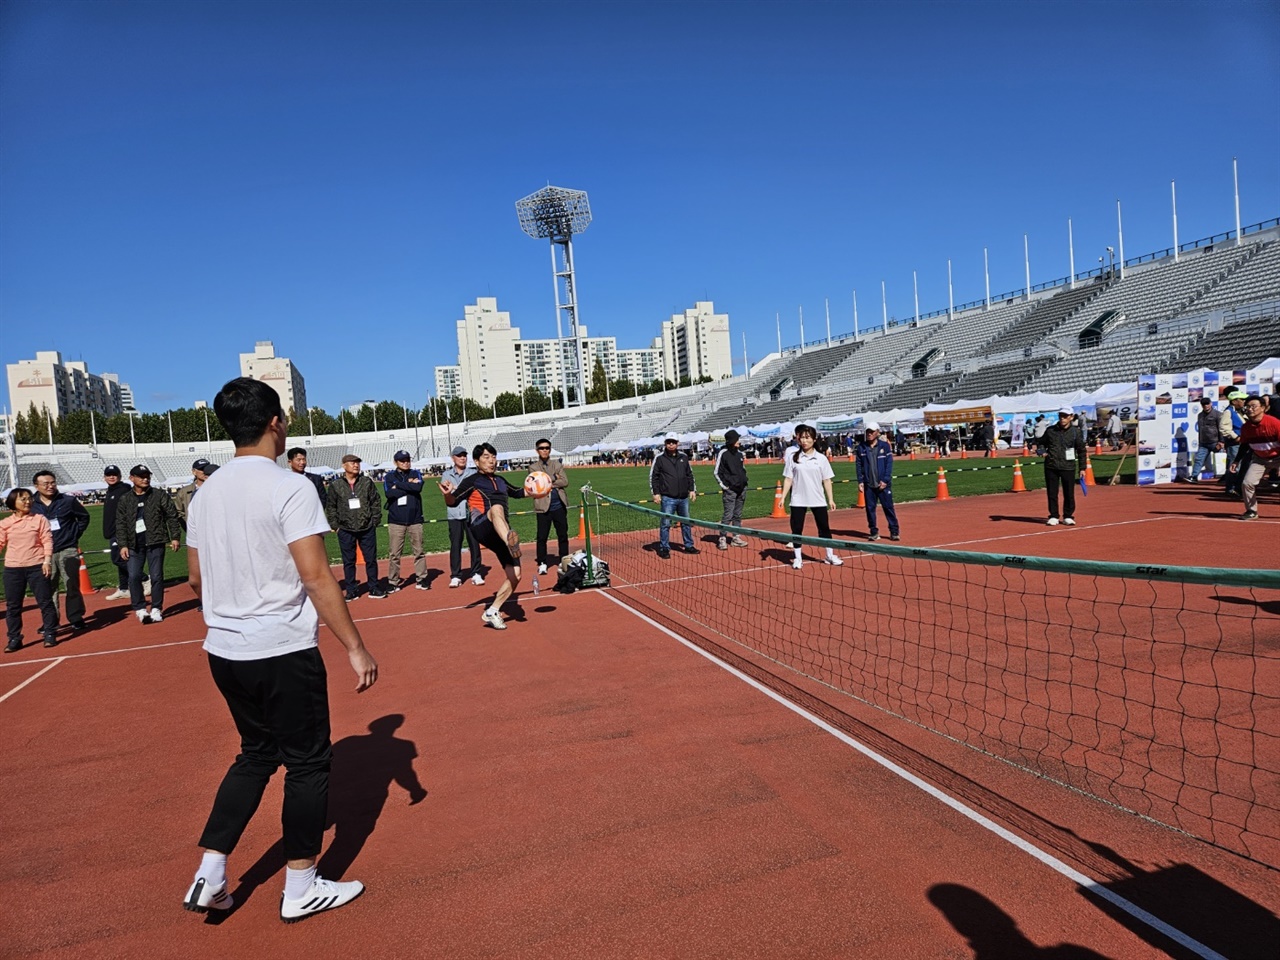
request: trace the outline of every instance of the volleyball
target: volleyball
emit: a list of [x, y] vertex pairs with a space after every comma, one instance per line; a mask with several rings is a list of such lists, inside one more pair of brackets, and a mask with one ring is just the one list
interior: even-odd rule
[[532, 471], [524, 481], [524, 488], [527, 494], [536, 498], [548, 496], [552, 488], [552, 482], [550, 477], [545, 471]]

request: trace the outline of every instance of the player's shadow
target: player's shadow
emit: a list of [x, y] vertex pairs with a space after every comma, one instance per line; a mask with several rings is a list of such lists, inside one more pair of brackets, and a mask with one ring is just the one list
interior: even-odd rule
[[1242, 606], [1255, 606], [1257, 609], [1280, 617], [1280, 600], [1259, 600], [1255, 598], [1220, 594], [1216, 594], [1211, 598], [1221, 603]]
[[976, 891], [962, 885], [946, 883], [935, 885], [928, 890], [928, 898], [967, 941], [975, 960], [1108, 960], [1105, 956], [1086, 947], [1070, 944], [1060, 944], [1044, 947], [1037, 946], [1020, 931], [1016, 922], [995, 903]]
[[1031, 524], [1045, 527], [1046, 523], [1045, 517], [1020, 515], [997, 515], [989, 515], [989, 520], [1000, 522], [1004, 521]]
[[[318, 873], [329, 879], [340, 879], [352, 864], [373, 832], [389, 798], [391, 784], [395, 783], [407, 792], [409, 805], [418, 804], [428, 796], [413, 766], [418, 753], [414, 742], [393, 736], [406, 719], [400, 714], [391, 714], [373, 721], [368, 726], [369, 734], [347, 737], [334, 744], [329, 799], [329, 825], [334, 831], [333, 838], [318, 864]], [[286, 865], [282, 841], [278, 841], [242, 874], [233, 895], [237, 909], [250, 898], [257, 888], [279, 874]], [[205, 922], [219, 923], [227, 916], [211, 910]]]

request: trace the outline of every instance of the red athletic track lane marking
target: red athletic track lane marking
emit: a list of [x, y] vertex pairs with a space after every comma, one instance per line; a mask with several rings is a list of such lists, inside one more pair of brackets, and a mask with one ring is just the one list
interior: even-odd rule
[[65, 658], [60, 657], [54, 659], [43, 668], [5, 693], [0, 698], [0, 702], [7, 700], [12, 696], [55, 667]]

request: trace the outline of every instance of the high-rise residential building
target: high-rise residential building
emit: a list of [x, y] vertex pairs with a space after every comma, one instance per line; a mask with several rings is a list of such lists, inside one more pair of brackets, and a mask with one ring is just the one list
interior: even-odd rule
[[257, 341], [253, 353], [240, 354], [241, 375], [264, 382], [273, 387], [280, 396], [282, 405], [286, 413], [302, 414], [308, 409], [303, 375], [288, 358], [276, 357], [272, 341]]
[[97, 375], [91, 373], [83, 361], [70, 361], [64, 364], [59, 351], [37, 351], [35, 358], [7, 365], [10, 407], [14, 416], [27, 413], [33, 403], [37, 410], [48, 410], [49, 415], [55, 420], [72, 411], [92, 411], [109, 417], [125, 410], [118, 378], [111, 374]]
[[663, 372], [662, 352], [658, 344], [658, 340], [652, 348], [618, 350], [617, 355], [618, 373], [616, 379], [625, 380], [638, 386], [649, 384], [662, 378]]
[[458, 359], [462, 395], [485, 405], [492, 404], [497, 395], [504, 392], [518, 392], [520, 388], [515, 344], [520, 340], [519, 329], [511, 326], [509, 313], [498, 311], [496, 298], [481, 297], [474, 304], [465, 306], [463, 319], [457, 321]]
[[438, 366], [434, 368], [435, 380], [435, 396], [441, 400], [448, 401], [462, 397], [462, 382], [461, 369], [457, 364], [447, 366]]
[[115, 383], [119, 390], [120, 400], [124, 412], [136, 412], [136, 408], [133, 395], [132, 390], [129, 384], [121, 382], [117, 374], [113, 373], [105, 373], [101, 376], [106, 380]]
[[695, 382], [705, 376], [715, 381], [732, 375], [732, 361], [728, 314], [715, 314], [713, 301], [700, 301], [681, 315], [674, 315], [662, 324], [661, 345], [665, 377], [678, 384], [683, 376]]

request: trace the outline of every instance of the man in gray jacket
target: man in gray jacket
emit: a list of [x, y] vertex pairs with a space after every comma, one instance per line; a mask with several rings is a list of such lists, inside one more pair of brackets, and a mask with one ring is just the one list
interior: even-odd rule
[[355, 563], [357, 544], [363, 556], [370, 599], [385, 599], [387, 594], [380, 588], [377, 565], [377, 529], [381, 522], [381, 498], [373, 481], [361, 472], [362, 459], [352, 453], [342, 457], [344, 475], [334, 479], [327, 489], [325, 511], [330, 527], [337, 532], [343, 562], [345, 597], [348, 602], [358, 597]]
[[1209, 397], [1200, 398], [1201, 410], [1197, 418], [1198, 447], [1187, 480], [1193, 483], [1199, 482], [1208, 460], [1214, 453], [1224, 449], [1219, 428], [1220, 417]]
[[[1053, 526], [1063, 523], [1069, 526], [1075, 526], [1075, 484], [1086, 459], [1087, 451], [1083, 431], [1076, 424], [1073, 407], [1065, 406], [1059, 409], [1058, 421], [1045, 430], [1042, 440], [1042, 447], [1045, 458], [1044, 469], [1049, 512], [1047, 524]], [[1058, 496], [1060, 487], [1062, 494], [1061, 522], [1059, 516]]]
[[539, 574], [546, 574], [548, 567], [547, 541], [551, 526], [555, 526], [558, 544], [557, 563], [569, 555], [569, 546], [566, 490], [568, 481], [561, 459], [551, 457], [552, 447], [549, 439], [543, 438], [536, 441], [535, 447], [538, 458], [530, 468], [530, 472], [539, 471], [546, 473], [551, 480], [552, 488], [547, 496], [533, 499], [536, 518], [536, 552]]

